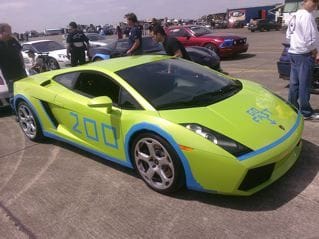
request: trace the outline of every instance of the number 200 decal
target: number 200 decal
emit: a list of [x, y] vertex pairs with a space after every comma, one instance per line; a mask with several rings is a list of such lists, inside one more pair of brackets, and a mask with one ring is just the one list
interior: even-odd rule
[[[89, 139], [98, 142], [100, 142], [100, 140], [104, 140], [103, 141], [105, 145], [113, 148], [118, 149], [118, 145], [116, 137], [116, 129], [113, 127], [104, 123], [99, 124], [94, 120], [89, 118], [83, 117], [82, 118], [77, 114], [73, 112], [70, 112], [70, 114], [75, 120], [72, 130], [79, 134], [83, 135]], [[102, 139], [98, 136], [102, 134]]]

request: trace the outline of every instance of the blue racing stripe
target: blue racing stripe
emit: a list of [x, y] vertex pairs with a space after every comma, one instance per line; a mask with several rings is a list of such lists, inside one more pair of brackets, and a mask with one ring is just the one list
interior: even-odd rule
[[302, 118], [301, 114], [298, 114], [298, 117], [294, 125], [289, 131], [288, 133], [281, 138], [277, 140], [269, 145], [264, 147], [257, 150], [241, 156], [237, 158], [240, 161], [242, 161], [253, 157], [263, 153], [270, 150], [287, 140], [297, 129], [300, 124]]

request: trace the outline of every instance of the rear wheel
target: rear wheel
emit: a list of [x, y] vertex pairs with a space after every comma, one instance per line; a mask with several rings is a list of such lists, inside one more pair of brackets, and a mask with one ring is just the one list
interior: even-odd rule
[[151, 188], [156, 191], [164, 194], [168, 194], [176, 191], [180, 189], [184, 184], [184, 172], [179, 158], [177, 154], [170, 144], [165, 140], [157, 135], [152, 133], [143, 133], [134, 139], [131, 149], [131, 153], [134, 165], [138, 173], [147, 185]]
[[51, 57], [49, 57], [49, 59], [47, 61], [47, 70], [53, 70], [60, 69], [60, 67], [57, 61], [55, 61], [57, 60]]
[[17, 115], [20, 126], [27, 137], [28, 138], [33, 141], [38, 141], [42, 139], [43, 135], [39, 121], [29, 105], [25, 102], [21, 102], [18, 104], [17, 111]]

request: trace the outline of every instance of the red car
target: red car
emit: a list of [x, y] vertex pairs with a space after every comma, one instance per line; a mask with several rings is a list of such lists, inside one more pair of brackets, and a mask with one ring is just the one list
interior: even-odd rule
[[166, 32], [168, 36], [176, 37], [184, 46], [199, 46], [206, 47], [213, 50], [221, 57], [230, 57], [242, 53], [247, 52], [248, 49], [247, 38], [229, 34], [216, 34], [212, 32], [212, 31], [205, 27], [193, 25], [186, 26], [175, 26], [167, 28]]

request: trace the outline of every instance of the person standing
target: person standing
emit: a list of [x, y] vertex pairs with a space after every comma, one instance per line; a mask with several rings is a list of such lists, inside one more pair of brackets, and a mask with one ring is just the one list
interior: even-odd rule
[[315, 60], [319, 60], [319, 56], [318, 52], [319, 46], [319, 36], [317, 26], [314, 18], [312, 14], [314, 10], [318, 8], [318, 0], [303, 0], [303, 8], [297, 11], [297, 12], [292, 18], [289, 23], [286, 35], [290, 42], [290, 47], [288, 51], [291, 63], [290, 83], [288, 101], [300, 110], [305, 120], [319, 120], [319, 114], [314, 112], [310, 104], [310, 90], [313, 77], [313, 72]]
[[153, 38], [156, 42], [161, 43], [162, 43], [165, 50], [168, 55], [172, 56], [179, 57], [183, 58], [187, 60], [191, 60], [185, 48], [176, 38], [172, 37], [168, 37], [165, 32], [162, 26], [158, 25], [154, 25], [151, 31], [152, 31]]
[[128, 37], [129, 45], [129, 49], [127, 50], [127, 54], [130, 55], [137, 55], [142, 53], [142, 32], [138, 24], [138, 21], [136, 15], [133, 13], [129, 13], [125, 15], [128, 24], [130, 28], [129, 36]]
[[83, 65], [86, 61], [85, 60], [85, 51], [90, 49], [89, 48], [89, 40], [86, 36], [82, 31], [78, 30], [77, 24], [74, 22], [70, 22], [69, 27], [69, 33], [67, 37], [67, 56], [71, 58], [71, 66]]
[[118, 39], [123, 39], [123, 33], [121, 27], [118, 25], [116, 29], [116, 34], [117, 32]]
[[24, 65], [24, 61], [21, 52], [22, 48], [18, 41], [13, 37], [11, 27], [8, 23], [0, 23], [0, 68], [2, 72], [8, 86], [9, 96], [11, 99], [13, 96], [13, 86], [14, 82], [23, 78], [27, 76]]

